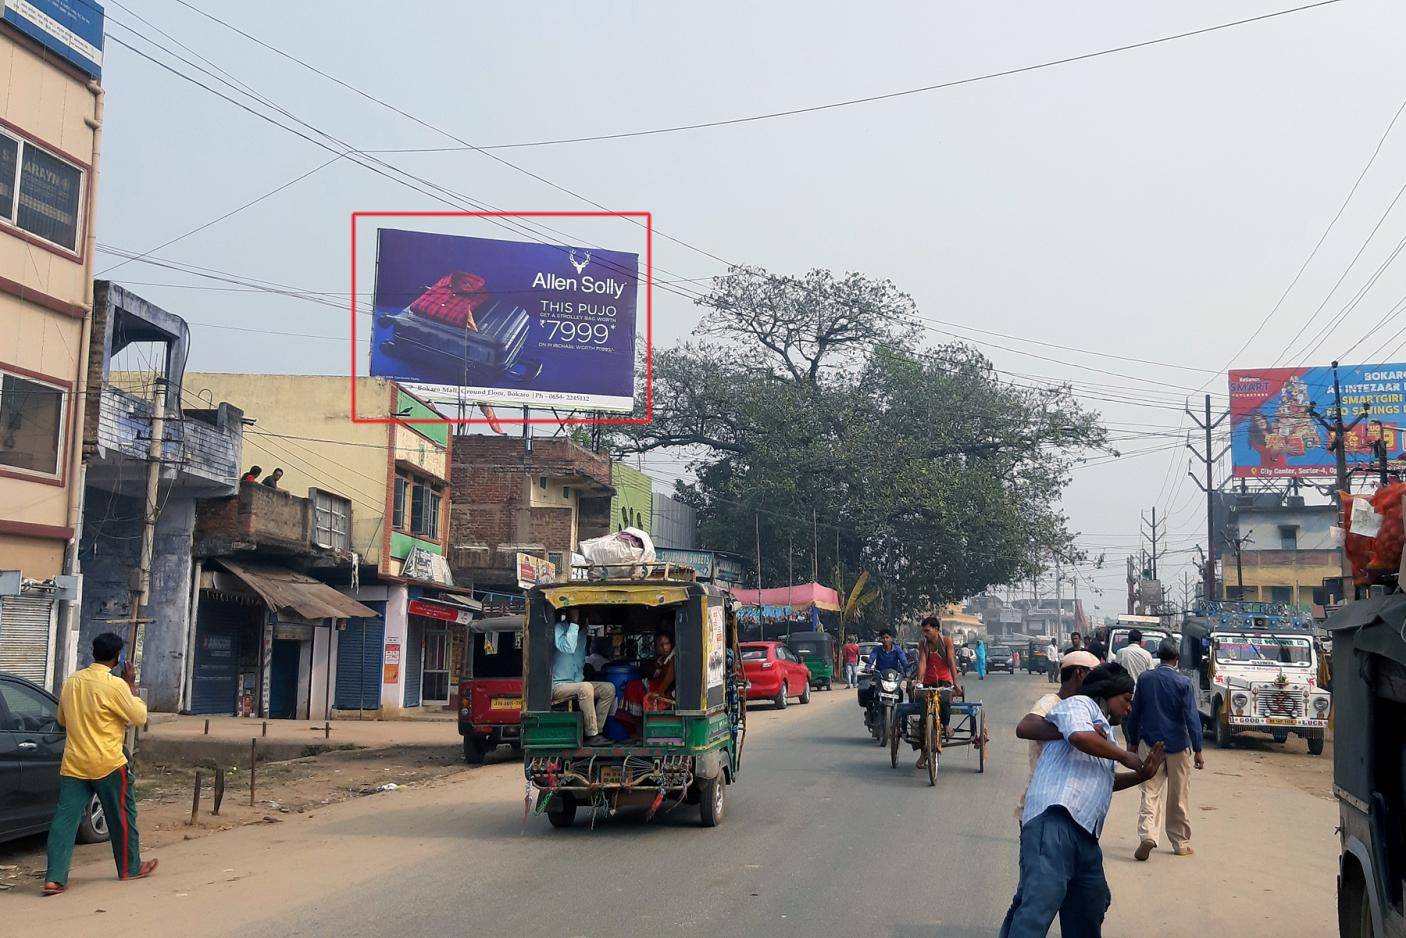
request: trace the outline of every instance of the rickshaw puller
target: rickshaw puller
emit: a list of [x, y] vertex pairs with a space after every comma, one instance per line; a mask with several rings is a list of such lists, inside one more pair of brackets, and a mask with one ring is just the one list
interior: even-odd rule
[[[914, 678], [916, 686], [910, 691], [908, 702], [899, 704], [895, 711], [895, 725], [902, 728], [909, 716], [921, 714], [923, 705], [915, 692], [917, 686], [953, 688], [953, 695], [961, 694], [962, 690], [955, 664], [955, 656], [951, 639], [942, 634], [940, 619], [930, 615], [922, 621], [923, 638], [919, 646]], [[939, 715], [944, 734], [950, 719], [950, 697], [941, 700]], [[926, 756], [921, 754], [916, 765], [920, 769], [926, 767]]]

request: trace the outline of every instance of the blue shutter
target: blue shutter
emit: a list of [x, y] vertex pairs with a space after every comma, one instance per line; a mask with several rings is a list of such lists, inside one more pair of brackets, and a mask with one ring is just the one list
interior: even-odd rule
[[421, 705], [422, 699], [423, 652], [423, 625], [413, 618], [409, 621], [406, 647], [402, 650], [405, 663], [405, 680], [404, 703], [405, 707], [417, 707]]
[[189, 712], [193, 714], [230, 714], [234, 712], [242, 649], [241, 640], [244, 628], [258, 612], [250, 607], [203, 597], [198, 607], [191, 693]]
[[[363, 709], [374, 710], [380, 708], [380, 699], [383, 652], [384, 619], [376, 618], [349, 618], [346, 628], [338, 632], [337, 663], [334, 703], [336, 709]], [[380, 603], [366, 603], [374, 608]]]

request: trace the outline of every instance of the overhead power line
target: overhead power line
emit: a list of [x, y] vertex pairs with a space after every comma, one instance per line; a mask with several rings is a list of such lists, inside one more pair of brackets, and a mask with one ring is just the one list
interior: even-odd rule
[[[471, 147], [476, 150], [497, 150], [552, 146], [662, 135], [752, 123], [851, 107], [922, 94], [1003, 78], [1174, 42], [1332, 5], [1342, 0], [1321, 0], [1317, 2], [1179, 33], [1017, 67], [905, 89], [807, 106], [723, 119], [671, 125], [655, 128], [515, 143]], [[366, 151], [382, 153], [435, 152], [469, 149], [465, 147], [439, 147], [435, 148], [390, 148]], [[185, 0], [177, 0], [189, 7]]]

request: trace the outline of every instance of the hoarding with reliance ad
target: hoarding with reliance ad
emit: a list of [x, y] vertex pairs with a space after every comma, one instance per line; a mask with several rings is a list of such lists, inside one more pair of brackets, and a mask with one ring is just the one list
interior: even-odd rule
[[[1234, 475], [1238, 477], [1279, 478], [1334, 477], [1336, 456], [1329, 448], [1331, 437], [1309, 414], [1310, 405], [1317, 403], [1316, 412], [1330, 421], [1334, 412], [1333, 373], [1329, 366], [1230, 370], [1229, 389]], [[1376, 466], [1375, 443], [1384, 443], [1391, 470], [1398, 471], [1403, 467], [1403, 432], [1406, 428], [1406, 364], [1338, 366], [1344, 421], [1349, 423], [1368, 404], [1370, 414], [1345, 434], [1344, 447], [1349, 468]]]
[[378, 236], [370, 375], [451, 388], [471, 401], [580, 410], [629, 412], [634, 408], [638, 254], [380, 228]]

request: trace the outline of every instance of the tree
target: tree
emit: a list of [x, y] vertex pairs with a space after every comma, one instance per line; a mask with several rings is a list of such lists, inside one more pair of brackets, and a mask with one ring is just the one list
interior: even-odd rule
[[[915, 304], [890, 282], [815, 270], [800, 278], [774, 276], [756, 268], [735, 268], [700, 302], [709, 312], [691, 340], [655, 355], [654, 420], [616, 435], [612, 442], [618, 450], [635, 452], [665, 448], [686, 454], [697, 481], [678, 485], [678, 496], [698, 510], [701, 543], [751, 556], [755, 521], [761, 519], [764, 581], [784, 583], [793, 546], [796, 569], [809, 569], [814, 542], [822, 547], [815, 567], [875, 570], [889, 616], [964, 598], [990, 586], [1029, 577], [1052, 555], [1077, 559], [1057, 501], [1080, 457], [1107, 448], [1103, 428], [1064, 388], [1017, 386], [999, 379], [989, 361], [973, 348], [958, 343], [922, 350]], [[812, 510], [826, 536], [814, 536]]]

